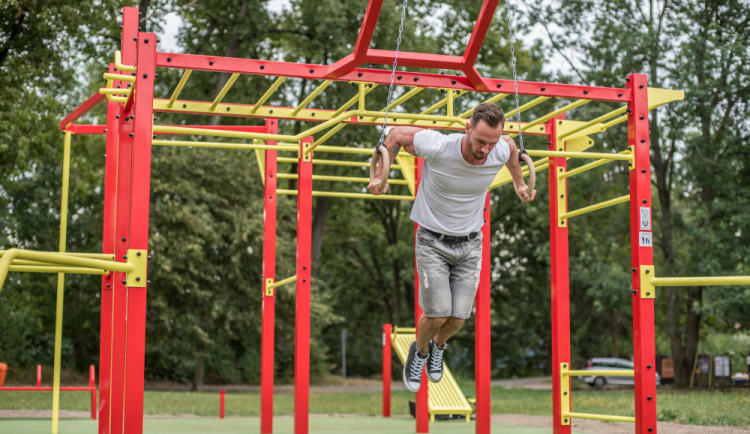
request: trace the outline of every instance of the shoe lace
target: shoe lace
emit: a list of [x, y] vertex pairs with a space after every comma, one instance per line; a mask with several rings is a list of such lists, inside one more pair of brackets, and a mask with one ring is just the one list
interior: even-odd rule
[[430, 358], [430, 370], [434, 371], [439, 370], [442, 366], [442, 361], [443, 353], [444, 349], [441, 349], [434, 345], [432, 355]]
[[421, 379], [421, 375], [424, 364], [427, 359], [420, 359], [419, 357], [415, 357], [413, 362], [410, 368], [410, 379], [418, 381]]

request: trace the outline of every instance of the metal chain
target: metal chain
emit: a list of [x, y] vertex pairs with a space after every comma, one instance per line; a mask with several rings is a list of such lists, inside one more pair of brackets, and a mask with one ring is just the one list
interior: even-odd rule
[[513, 25], [511, 15], [511, 9], [509, 4], [509, 0], [505, 0], [506, 9], [506, 13], [508, 24], [509, 42], [511, 46], [511, 57], [514, 86], [516, 109], [516, 114], [518, 122], [519, 136], [519, 147], [520, 149], [519, 156], [525, 152], [523, 141], [523, 134], [521, 128], [521, 115], [518, 90], [518, 86], [516, 66], [516, 61], [514, 45]]
[[399, 62], [397, 62], [402, 35], [406, 12], [407, 8], [408, 0], [404, 0], [402, 8], [401, 19], [398, 33], [391, 78], [388, 92], [387, 101], [383, 125], [381, 132], [380, 138], [377, 143], [378, 148], [384, 141], [390, 107], [392, 101], [393, 83], [394, 85], [395, 73]]

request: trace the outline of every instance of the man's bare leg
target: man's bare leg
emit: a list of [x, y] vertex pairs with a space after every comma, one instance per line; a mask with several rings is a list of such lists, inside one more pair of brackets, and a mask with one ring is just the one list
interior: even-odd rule
[[428, 354], [428, 344], [438, 333], [448, 320], [448, 317], [433, 318], [422, 315], [419, 321], [417, 337], [417, 349], [423, 354]]
[[463, 319], [451, 316], [447, 318], [447, 320], [439, 330], [434, 337], [434, 342], [438, 347], [442, 347], [448, 339], [457, 333], [461, 329], [465, 322], [465, 319]]

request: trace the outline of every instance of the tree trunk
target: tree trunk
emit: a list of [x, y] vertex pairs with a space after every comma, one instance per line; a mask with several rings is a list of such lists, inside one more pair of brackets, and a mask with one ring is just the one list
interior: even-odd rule
[[202, 390], [204, 384], [205, 364], [205, 346], [202, 342], [197, 345], [196, 360], [192, 391], [198, 391]]
[[[241, 41], [238, 37], [236, 32], [230, 32], [230, 36], [224, 54], [225, 57], [236, 57]], [[219, 94], [230, 77], [230, 73], [222, 72], [218, 74], [218, 75], [214, 90], [214, 96]], [[246, 1], [242, 5], [238, 13], [237, 22], [241, 23], [247, 12], [248, 5]], [[220, 124], [221, 116], [217, 115], [212, 115], [209, 119], [209, 125], [216, 126]], [[235, 23], [233, 27], [237, 24]]]

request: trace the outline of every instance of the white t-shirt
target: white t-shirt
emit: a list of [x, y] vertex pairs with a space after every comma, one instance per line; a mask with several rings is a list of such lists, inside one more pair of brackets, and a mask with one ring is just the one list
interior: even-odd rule
[[461, 141], [464, 135], [460, 133], [447, 135], [431, 130], [423, 130], [414, 135], [414, 146], [416, 155], [424, 159], [421, 181], [411, 213], [411, 219], [425, 228], [445, 235], [462, 236], [480, 230], [483, 225], [483, 211], [486, 194], [494, 178], [510, 157], [510, 150], [507, 143], [501, 139], [482, 165], [471, 165], [461, 155]]

